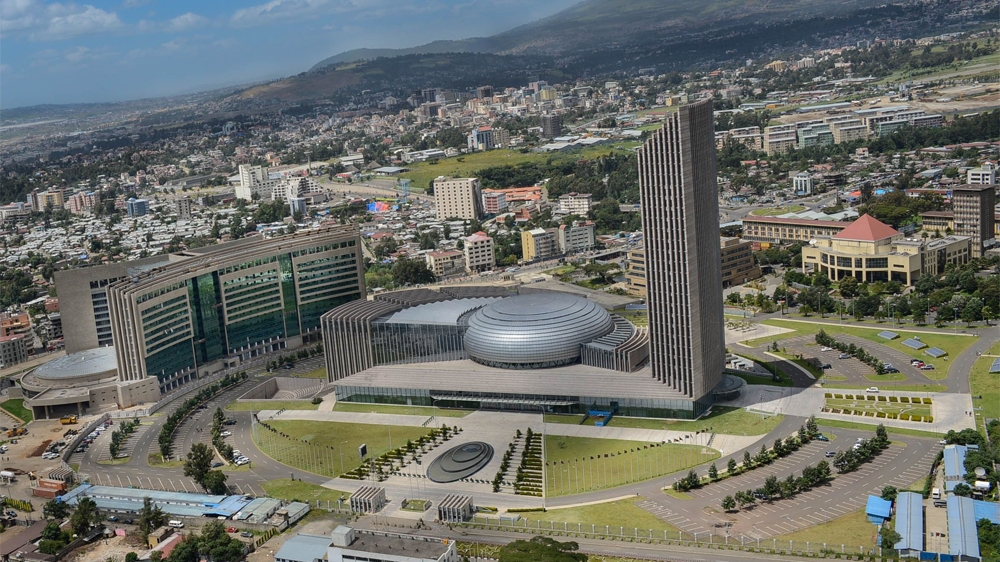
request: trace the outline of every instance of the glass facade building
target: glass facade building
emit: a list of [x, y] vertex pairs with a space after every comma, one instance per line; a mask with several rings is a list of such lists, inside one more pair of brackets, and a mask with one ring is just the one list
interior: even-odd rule
[[150, 376], [158, 377], [164, 392], [195, 377], [219, 370], [226, 363], [319, 339], [320, 317], [326, 311], [364, 296], [362, 256], [358, 231], [352, 227], [335, 227], [267, 239], [254, 238], [195, 250], [173, 263], [111, 285], [109, 292], [114, 339], [123, 348], [118, 348], [119, 375], [122, 380], [137, 380]]

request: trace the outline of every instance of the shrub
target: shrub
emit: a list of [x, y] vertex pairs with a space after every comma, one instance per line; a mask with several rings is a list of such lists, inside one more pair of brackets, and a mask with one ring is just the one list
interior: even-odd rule
[[908, 397], [900, 397], [899, 400], [902, 403], [909, 403], [910, 401]]
[[866, 417], [874, 417], [876, 413], [877, 412], [869, 411], [865, 413]]
[[854, 396], [852, 395], [844, 395], [844, 398], [849, 400], [854, 398]]
[[889, 402], [893, 402], [894, 403], [898, 402], [898, 398], [894, 396], [890, 396], [889, 398]]
[[899, 419], [905, 421], [911, 420], [910, 419], [910, 414], [904, 413], [903, 413], [899, 415]]
[[876, 417], [881, 418], [885, 418], [886, 416], [887, 415], [883, 412], [877, 412]]
[[877, 399], [878, 401], [883, 402], [887, 402], [887, 397], [883, 396], [878, 396]]
[[924, 420], [923, 421], [927, 423], [932, 423], [933, 421], [933, 417], [928, 415], [929, 416], [924, 416]]
[[891, 412], [887, 414], [888, 419], [897, 419], [898, 415], [895, 413]]
[[829, 398], [828, 399], [833, 397], [833, 394], [828, 392], [826, 393], [825, 394], [825, 398]]
[[923, 400], [923, 404], [927, 405], [931, 405], [932, 403], [932, 399], [928, 397], [921, 400]]
[[867, 400], [870, 401], [874, 401], [876, 400], [876, 396], [872, 395], [868, 395], [870, 396], [867, 396]]
[[911, 421], [919, 422], [922, 421], [922, 416], [918, 415], [912, 415], [910, 419], [911, 419]]
[[836, 394], [833, 396], [837, 399], [843, 399], [844, 397], [844, 396], [840, 394]]

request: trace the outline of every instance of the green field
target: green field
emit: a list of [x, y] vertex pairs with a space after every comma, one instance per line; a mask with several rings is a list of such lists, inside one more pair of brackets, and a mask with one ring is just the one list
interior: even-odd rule
[[566, 159], [575, 161], [581, 158], [596, 158], [614, 152], [628, 152], [639, 143], [625, 141], [605, 145], [589, 147], [558, 154], [529, 152], [523, 153], [517, 150], [504, 149], [479, 152], [439, 160], [435, 163], [427, 162], [416, 163], [408, 166], [412, 171], [401, 174], [400, 177], [411, 179], [415, 187], [422, 190], [427, 188], [432, 180], [439, 176], [470, 177], [478, 170], [489, 167], [535, 162], [543, 163], [550, 159], [557, 160]]
[[616, 310], [614, 313], [628, 320], [638, 327], [648, 327], [648, 315], [646, 311], [642, 310]]
[[556, 530], [563, 530], [562, 522], [566, 524], [566, 529], [570, 531], [591, 532], [591, 525], [595, 526], [593, 530], [600, 533], [605, 533], [605, 526], [611, 527], [614, 534], [620, 533], [620, 527], [624, 526], [626, 536], [638, 529], [641, 537], [644, 530], [648, 534], [648, 530], [678, 532], [677, 528], [635, 505], [633, 499], [625, 499], [612, 502], [558, 509], [551, 509], [545, 512], [523, 514], [522, 517], [529, 520], [529, 528], [536, 521], [542, 521], [542, 529], [546, 528], [545, 522], [552, 522]]
[[806, 207], [801, 205], [789, 205], [787, 206], [767, 207], [765, 208], [757, 209], [751, 212], [751, 215], [758, 216], [774, 216], [783, 214], [800, 212], [806, 210]]
[[20, 419], [26, 423], [33, 420], [33, 415], [31, 410], [23, 407], [24, 399], [10, 399], [0, 403], [0, 407], [9, 413]]
[[225, 409], [229, 411], [250, 411], [273, 410], [279, 410], [283, 409], [290, 410], [314, 410], [318, 409], [318, 405], [312, 404], [310, 400], [243, 400], [238, 402], [233, 402], [227, 405]]
[[686, 469], [719, 458], [717, 451], [696, 445], [664, 444], [657, 446], [653, 443], [637, 441], [546, 435], [546, 461], [550, 465], [547, 472], [547, 495], [552, 496], [566, 495], [608, 488], [645, 480]]
[[[864, 431], [869, 431], [874, 434], [878, 424], [873, 424], [824, 419], [819, 418], [816, 423], [821, 427], [827, 427], [849, 429]], [[897, 428], [886, 426], [887, 433], [892, 434], [928, 438], [940, 439], [943, 434], [927, 431], [917, 430], [902, 428]]]
[[348, 471], [360, 465], [359, 446], [366, 444], [369, 457], [379, 456], [410, 441], [430, 433], [430, 428], [296, 420], [292, 421], [267, 421], [278, 432], [286, 434], [289, 438], [282, 437], [261, 427], [256, 431], [255, 442], [264, 453], [281, 462], [313, 473], [333, 476], [341, 474], [341, 457], [343, 461], [343, 469]]
[[334, 506], [340, 498], [348, 499], [349, 493], [331, 489], [298, 480], [293, 481], [285, 478], [264, 482], [262, 486], [267, 495], [274, 498], [289, 501], [298, 500], [296, 501], [310, 502], [315, 505], [314, 501], [331, 502]]
[[[669, 420], [654, 418], [643, 418], [615, 416], [607, 426], [612, 427], [619, 427], [693, 432], [700, 431], [711, 431], [716, 433], [747, 436], [766, 434], [775, 428], [782, 420], [782, 416], [766, 416], [763, 420], [760, 414], [750, 413], [740, 408], [714, 406], [710, 414], [697, 420]], [[546, 422], [557, 423], [578, 424], [583, 416], [565, 415], [545, 415]]]
[[1000, 373], [989, 373], [989, 369], [995, 357], [980, 357], [974, 365], [970, 374], [970, 389], [973, 397], [981, 395], [982, 399], [974, 399], [974, 405], [983, 410], [976, 410], [977, 427], [983, 430], [984, 418], [1000, 418]]
[[469, 410], [459, 410], [439, 408], [435, 408], [427, 406], [411, 406], [379, 404], [344, 402], [340, 401], [334, 406], [333, 411], [340, 412], [373, 413], [385, 414], [406, 415], [446, 417], [459, 418], [464, 417], [472, 412]]
[[864, 510], [859, 510], [834, 519], [828, 522], [813, 526], [791, 533], [776, 537], [779, 546], [783, 548], [790, 541], [797, 543], [795, 548], [805, 550], [805, 543], [809, 542], [814, 552], [819, 551], [824, 543], [829, 546], [836, 545], [835, 551], [840, 552], [839, 545], [845, 545], [845, 550], [856, 553], [859, 546], [864, 546], [867, 550], [875, 544], [876, 526], [867, 521]]
[[[939, 347], [948, 353], [947, 357], [954, 358], [976, 341], [976, 336], [964, 336], [939, 333], [917, 333], [893, 328], [891, 324], [878, 328], [861, 327], [856, 325], [827, 325], [804, 321], [769, 319], [761, 324], [791, 329], [795, 331], [768, 338], [763, 338], [747, 343], [753, 345], [800, 336], [806, 334], [816, 334], [822, 328], [828, 335], [850, 334], [892, 348], [914, 358], [935, 363], [936, 370], [921, 372], [930, 380], [944, 380], [947, 376], [951, 365], [945, 358], [933, 359], [921, 350], [915, 350], [902, 345], [902, 341], [915, 336], [930, 347]], [[876, 335], [882, 331], [892, 331], [899, 334], [899, 338], [891, 341], [885, 340]]]

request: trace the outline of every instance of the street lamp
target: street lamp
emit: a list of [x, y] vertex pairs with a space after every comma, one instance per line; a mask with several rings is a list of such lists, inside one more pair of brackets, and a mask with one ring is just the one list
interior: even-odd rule
[[342, 469], [342, 475], [346, 472], [344, 467], [344, 463], [342, 450], [342, 446], [343, 444], [349, 442], [346, 440], [341, 442], [338, 446], [340, 456], [340, 460]]

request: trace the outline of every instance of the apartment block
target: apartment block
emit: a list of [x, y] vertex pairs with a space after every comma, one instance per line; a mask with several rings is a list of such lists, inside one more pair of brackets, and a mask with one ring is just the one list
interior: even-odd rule
[[190, 220], [192, 217], [192, 200], [188, 197], [185, 196], [175, 200], [175, 211], [176, 211], [178, 220]]
[[972, 258], [981, 257], [988, 241], [994, 239], [995, 223], [995, 185], [975, 185], [967, 184], [953, 188], [952, 195], [952, 204], [954, 215], [954, 231], [956, 235], [970, 237], [972, 241]]
[[741, 285], [751, 280], [759, 278], [761, 274], [760, 268], [755, 262], [751, 241], [742, 241], [738, 238], [732, 237], [725, 237], [720, 239], [720, 259], [722, 275], [722, 287], [726, 288], [736, 285]]
[[629, 251], [626, 264], [626, 290], [630, 295], [642, 298], [647, 296], [646, 280], [645, 251], [641, 248], [637, 248]]
[[525, 230], [521, 232], [522, 242], [522, 258], [525, 263], [549, 258], [558, 254], [559, 245], [557, 239], [557, 229], [548, 229], [537, 228], [529, 230]]
[[743, 220], [743, 230], [742, 239], [753, 242], [755, 248], [765, 247], [796, 242], [806, 242], [819, 236], [833, 236], [846, 228], [849, 223], [834, 221], [747, 216]]
[[763, 146], [765, 152], [769, 155], [775, 155], [795, 149], [797, 144], [796, 127], [794, 124], [785, 124], [766, 127], [764, 131]]
[[575, 221], [570, 225], [563, 224], [559, 226], [557, 236], [559, 249], [561, 253], [566, 254], [580, 252], [593, 249], [596, 243], [595, 228], [595, 224], [591, 221]]
[[464, 238], [465, 268], [469, 273], [490, 270], [496, 265], [496, 256], [493, 251], [493, 239], [488, 236], [482, 230]]
[[7, 336], [0, 336], [0, 368], [5, 368], [27, 361], [28, 357], [28, 345], [32, 338], [27, 335], [9, 335]]
[[552, 114], [545, 114], [541, 116], [542, 138], [551, 139], [560, 136], [562, 133], [562, 120], [560, 115]]
[[456, 219], [469, 220], [479, 219], [482, 215], [482, 199], [479, 180], [475, 178], [460, 178], [440, 177], [434, 180], [434, 193], [437, 216], [438, 220]]
[[433, 272], [436, 277], [440, 278], [463, 273], [465, 272], [465, 255], [463, 251], [455, 250], [446, 250], [425, 253], [425, 258], [428, 269]]
[[579, 193], [573, 192], [559, 196], [559, 209], [561, 213], [583, 216], [587, 216], [592, 206], [592, 194], [586, 193]]
[[992, 162], [987, 162], [977, 168], [972, 168], [967, 171], [967, 183], [973, 185], [993, 185], [997, 184], [997, 165]]
[[495, 216], [506, 212], [508, 208], [508, 204], [506, 194], [503, 190], [483, 190], [482, 196], [483, 202], [483, 211], [488, 216]]

